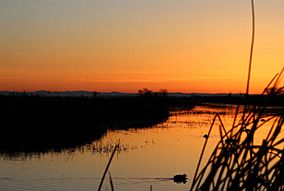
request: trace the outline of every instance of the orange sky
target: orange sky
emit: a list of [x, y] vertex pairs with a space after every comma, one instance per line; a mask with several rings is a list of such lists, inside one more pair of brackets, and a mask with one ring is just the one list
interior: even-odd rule
[[[172, 92], [207, 92], [211, 93], [230, 92], [240, 93], [245, 91], [249, 55], [251, 28], [250, 0], [218, 0], [214, 1], [206, 0], [182, 0], [178, 1], [166, 0], [144, 1], [124, 0], [119, 1], [113, 0], [106, 1], [102, 0], [63, 0], [59, 1], [53, 0], [40, 1], [36, 0], [0, 1], [0, 90], [30, 91], [35, 90], [78, 90], [135, 92], [139, 89], [146, 87], [153, 90], [166, 89]], [[256, 13], [257, 17], [255, 51], [252, 70], [251, 93], [259, 93], [276, 73], [283, 68], [284, 36], [284, 2], [280, 0], [256, 0]]]

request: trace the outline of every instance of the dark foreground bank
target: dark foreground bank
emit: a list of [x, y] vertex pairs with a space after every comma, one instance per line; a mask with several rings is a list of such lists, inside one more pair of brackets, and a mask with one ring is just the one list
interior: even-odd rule
[[[56, 97], [25, 95], [16, 95], [0, 96], [0, 152], [12, 151], [43, 151], [50, 150], [59, 151], [66, 148], [74, 148], [91, 142], [98, 139], [108, 130], [134, 128], [145, 128], [160, 123], [168, 118], [171, 109], [177, 109], [192, 108], [194, 105], [207, 103], [226, 104], [246, 104], [276, 106], [284, 106], [284, 96], [260, 96], [256, 95], [245, 97], [242, 95], [219, 95], [180, 97], [173, 97], [162, 94], [144, 94], [136, 96], [112, 97]], [[281, 107], [276, 112], [283, 116], [283, 107]]]
[[66, 148], [72, 148], [89, 143], [99, 138], [109, 129], [121, 129], [147, 127], [161, 122], [165, 120], [169, 117], [169, 107], [166, 103], [166, 99], [159, 97], [129, 97], [125, 98], [121, 97], [117, 98], [64, 97], [20, 96], [0, 96], [0, 104], [1, 108], [0, 115], [1, 119], [0, 136], [0, 151], [32, 151], [59, 150]]

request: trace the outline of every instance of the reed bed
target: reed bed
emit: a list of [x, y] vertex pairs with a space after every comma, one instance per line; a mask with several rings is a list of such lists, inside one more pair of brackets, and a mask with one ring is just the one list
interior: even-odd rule
[[[245, 105], [240, 113], [240, 106], [237, 107], [232, 127], [227, 130], [224, 126], [220, 115], [216, 113], [208, 133], [205, 137], [206, 138], [196, 170], [190, 190], [284, 190], [284, 139], [283, 128], [284, 118], [283, 111], [275, 115], [267, 114], [266, 109], [267, 105], [265, 102], [260, 105], [251, 106]], [[219, 120], [219, 133], [220, 139], [208, 160], [200, 171], [199, 170], [202, 160], [212, 129]], [[283, 93], [281, 88], [276, 88], [283, 73], [283, 69], [280, 74], [274, 77], [262, 94], [261, 96], [276, 97]], [[255, 140], [260, 136], [260, 132], [267, 132], [261, 143]], [[267, 124], [273, 124], [270, 126]]]
[[[208, 133], [205, 137], [206, 139], [197, 166], [190, 190], [262, 190], [270, 190], [277, 191], [284, 190], [284, 138], [283, 133], [284, 113], [280, 111], [277, 115], [272, 115], [266, 112], [267, 104], [265, 101], [263, 103], [252, 106], [244, 105], [243, 111], [240, 115], [240, 106], [237, 107], [232, 127], [228, 130], [224, 127], [221, 116], [217, 113], [214, 118]], [[220, 139], [208, 160], [200, 171], [199, 170], [211, 131], [216, 121], [220, 121], [219, 132]], [[273, 99], [283, 95], [283, 87], [277, 88], [284, 70], [284, 67], [282, 71], [274, 76], [261, 95], [273, 100]], [[255, 32], [255, 17], [254, 0], [251, 0], [252, 14], [252, 35], [249, 64], [246, 94], [246, 99], [248, 100], [253, 53]], [[268, 130], [266, 135], [260, 143], [256, 140], [260, 133], [263, 129]], [[270, 127], [266, 124], [273, 122]]]

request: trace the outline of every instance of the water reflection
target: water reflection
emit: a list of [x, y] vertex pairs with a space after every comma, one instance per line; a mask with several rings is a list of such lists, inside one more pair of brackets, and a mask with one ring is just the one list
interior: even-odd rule
[[[205, 140], [203, 136], [207, 133], [215, 113], [219, 112], [226, 127], [230, 128], [234, 117], [235, 107], [224, 107], [198, 106], [192, 110], [174, 111], [169, 119], [165, 122], [156, 125], [152, 128], [109, 131], [98, 140], [81, 148], [63, 152], [48, 153], [38, 156], [32, 156], [24, 159], [11, 160], [2, 156], [0, 158], [0, 190], [82, 190], [86, 191], [91, 190], [96, 190], [105, 167], [111, 152], [115, 144], [119, 142], [121, 146], [112, 163], [110, 169], [114, 183], [115, 190], [149, 190], [151, 184], [154, 190], [175, 190], [180, 191], [188, 190], [190, 185], [203, 144]], [[209, 147], [205, 153], [204, 158], [208, 158], [219, 139], [219, 129], [214, 127], [208, 143]], [[186, 173], [190, 181], [186, 184], [175, 184], [172, 179], [174, 175]], [[107, 189], [111, 190], [107, 179], [104, 184], [103, 190]]]

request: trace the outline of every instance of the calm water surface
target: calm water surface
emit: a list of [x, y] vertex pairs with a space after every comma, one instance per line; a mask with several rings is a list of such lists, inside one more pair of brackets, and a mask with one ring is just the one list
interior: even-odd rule
[[[11, 191], [35, 190], [48, 191], [72, 191], [86, 191], [97, 190], [99, 182], [109, 158], [111, 149], [116, 143], [120, 142], [121, 146], [120, 150], [115, 156], [111, 165], [110, 170], [116, 191], [134, 190], [141, 191], [150, 190], [150, 184], [155, 191], [167, 191], [169, 190], [184, 191], [189, 189], [190, 185], [204, 141], [203, 135], [207, 133], [215, 113], [220, 112], [224, 125], [229, 128], [232, 123], [235, 109], [233, 107], [219, 108], [201, 106], [189, 111], [185, 111], [173, 112], [171, 117], [165, 122], [157, 125], [151, 128], [143, 129], [135, 129], [120, 131], [110, 131], [100, 139], [85, 147], [77, 150], [58, 153], [49, 153], [35, 156], [10, 158], [4, 156], [0, 156], [0, 190]], [[215, 128], [209, 140], [209, 146], [204, 158], [208, 157], [211, 151], [219, 139], [219, 130]], [[189, 182], [185, 184], [176, 184], [170, 178], [179, 173], [186, 173], [189, 177]], [[109, 178], [107, 177], [102, 190], [111, 190], [109, 183]]]

